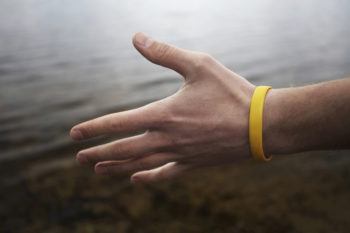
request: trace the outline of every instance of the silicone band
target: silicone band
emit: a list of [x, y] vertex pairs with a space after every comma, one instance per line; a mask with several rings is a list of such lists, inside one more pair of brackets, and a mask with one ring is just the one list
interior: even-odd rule
[[265, 98], [268, 91], [272, 88], [269, 86], [258, 86], [254, 91], [251, 101], [250, 107], [249, 122], [249, 134], [250, 148], [252, 156], [256, 159], [262, 161], [268, 161], [272, 158], [271, 156], [267, 157], [265, 156], [263, 148], [263, 140], [262, 136], [263, 128], [263, 113]]

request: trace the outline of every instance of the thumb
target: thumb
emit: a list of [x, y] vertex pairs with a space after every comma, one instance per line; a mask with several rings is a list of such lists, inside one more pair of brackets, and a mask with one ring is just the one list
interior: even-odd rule
[[136, 49], [147, 59], [153, 63], [169, 68], [179, 73], [185, 77], [188, 75], [192, 67], [192, 64], [194, 59], [195, 53], [182, 49], [176, 47], [162, 42], [159, 42], [147, 36], [143, 33], [136, 33], [133, 38], [133, 43]]

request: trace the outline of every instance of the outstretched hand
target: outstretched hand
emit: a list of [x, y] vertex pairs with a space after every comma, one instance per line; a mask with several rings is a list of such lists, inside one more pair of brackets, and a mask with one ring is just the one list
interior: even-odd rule
[[250, 99], [255, 87], [246, 80], [225, 67], [207, 54], [184, 50], [152, 39], [138, 32], [133, 39], [134, 46], [143, 56], [153, 63], [172, 69], [184, 77], [184, 84], [176, 93], [168, 97], [136, 109], [110, 114], [79, 124], [72, 128], [70, 135], [75, 140], [81, 140], [108, 134], [144, 132], [138, 135], [121, 139], [102, 145], [97, 146], [80, 151], [77, 155], [77, 159], [80, 164], [93, 164], [96, 174], [107, 174], [130, 173], [132, 182], [151, 182], [174, 177], [189, 169], [202, 166], [208, 166], [232, 163], [249, 158], [248, 120]]

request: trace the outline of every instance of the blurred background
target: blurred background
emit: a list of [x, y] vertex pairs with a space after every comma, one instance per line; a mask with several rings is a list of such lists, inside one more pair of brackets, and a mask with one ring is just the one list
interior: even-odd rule
[[75, 154], [80, 148], [111, 140], [111, 138], [101, 138], [84, 143], [73, 143], [68, 136], [69, 130], [76, 123], [104, 114], [134, 108], [174, 93], [181, 85], [181, 78], [174, 72], [149, 63], [132, 47], [131, 38], [135, 32], [142, 31], [155, 38], [189, 49], [210, 53], [226, 66], [256, 84], [268, 84], [274, 87], [288, 87], [347, 77], [350, 73], [350, 2], [345, 0], [300, 1], [254, 0], [241, 1], [223, 0], [164, 1], [112, 0], [0, 0], [0, 232], [241, 232], [350, 232], [350, 157], [348, 151], [314, 152], [275, 158], [270, 164], [259, 164], [249, 161], [243, 164], [197, 171], [170, 182], [134, 187], [129, 184], [128, 177], [98, 177], [89, 169], [75, 165]]

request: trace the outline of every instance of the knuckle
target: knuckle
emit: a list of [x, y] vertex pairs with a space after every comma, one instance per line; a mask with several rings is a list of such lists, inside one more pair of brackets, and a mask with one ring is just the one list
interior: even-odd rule
[[[138, 110], [140, 110], [144, 111], [144, 112], [147, 116], [158, 115], [162, 112], [163, 107], [163, 103], [160, 101], [154, 101], [156, 102], [152, 102], [146, 105], [145, 105]], [[158, 114], [155, 114], [156, 113]]]
[[177, 137], [173, 136], [174, 137], [169, 137], [169, 147], [176, 149], [177, 149], [181, 148], [183, 143], [182, 144], [182, 139], [181, 139]]
[[153, 129], [158, 128], [163, 124], [161, 124], [164, 118], [164, 105], [161, 101], [157, 101], [148, 104], [138, 109], [140, 114], [142, 114], [145, 119], [147, 118], [146, 124], [145, 127], [147, 129]]
[[157, 117], [156, 122], [157, 120], [158, 127], [163, 129], [171, 127], [177, 122], [177, 118], [176, 109], [177, 109], [176, 105], [172, 104], [169, 104], [163, 105], [160, 103], [159, 103], [160, 105], [157, 112]]
[[164, 43], [157, 43], [157, 45], [155, 49], [155, 54], [156, 52], [154, 59], [156, 62], [161, 61], [170, 57], [173, 52], [173, 48], [168, 45]]
[[157, 147], [155, 151], [157, 152], [161, 152], [165, 150], [177, 148], [179, 148], [185, 145], [185, 138], [178, 137], [180, 136], [174, 132], [176, 132], [176, 128], [178, 128], [181, 123], [182, 119], [178, 117], [174, 114], [170, 112], [167, 112], [159, 119], [157, 123], [158, 127], [154, 129], [146, 131], [146, 136], [149, 136], [151, 141], [156, 141], [157, 143]]
[[122, 121], [115, 120], [112, 118], [110, 118], [106, 120], [106, 124], [107, 128], [108, 128], [115, 132], [116, 131], [118, 131], [122, 129], [123, 128], [123, 124]]
[[137, 170], [144, 170], [149, 168], [150, 164], [147, 160], [142, 160], [141, 158], [141, 160], [137, 162], [137, 167], [136, 165]]
[[111, 149], [109, 155], [111, 157], [119, 157], [126, 156], [128, 154], [128, 150], [123, 146], [118, 145], [114, 145]]
[[176, 148], [178, 147], [178, 143], [176, 139], [175, 141], [172, 137], [167, 137], [166, 140], [165, 148], [171, 149]]
[[148, 130], [145, 134], [144, 136], [149, 138], [148, 139], [147, 141], [152, 142], [156, 142], [155, 148], [154, 151], [156, 151], [160, 150], [163, 146], [163, 138], [162, 133], [154, 130]]
[[163, 139], [164, 144], [163, 148], [169, 150], [175, 151], [176, 150], [182, 146], [182, 140], [177, 137], [177, 136], [170, 133], [166, 133], [168, 134], [164, 134]]
[[172, 112], [168, 110], [164, 110], [159, 114], [158, 123], [158, 127], [163, 128], [163, 129], [168, 127], [172, 125], [175, 121], [175, 117]]
[[197, 70], [201, 70], [209, 67], [214, 63], [215, 59], [210, 55], [206, 53], [198, 53], [196, 59], [194, 59], [194, 68]]
[[156, 142], [156, 147], [154, 150], [154, 152], [160, 152], [162, 151], [174, 147], [173, 142], [168, 134], [164, 132], [148, 131], [147, 133], [150, 137], [152, 141]]

